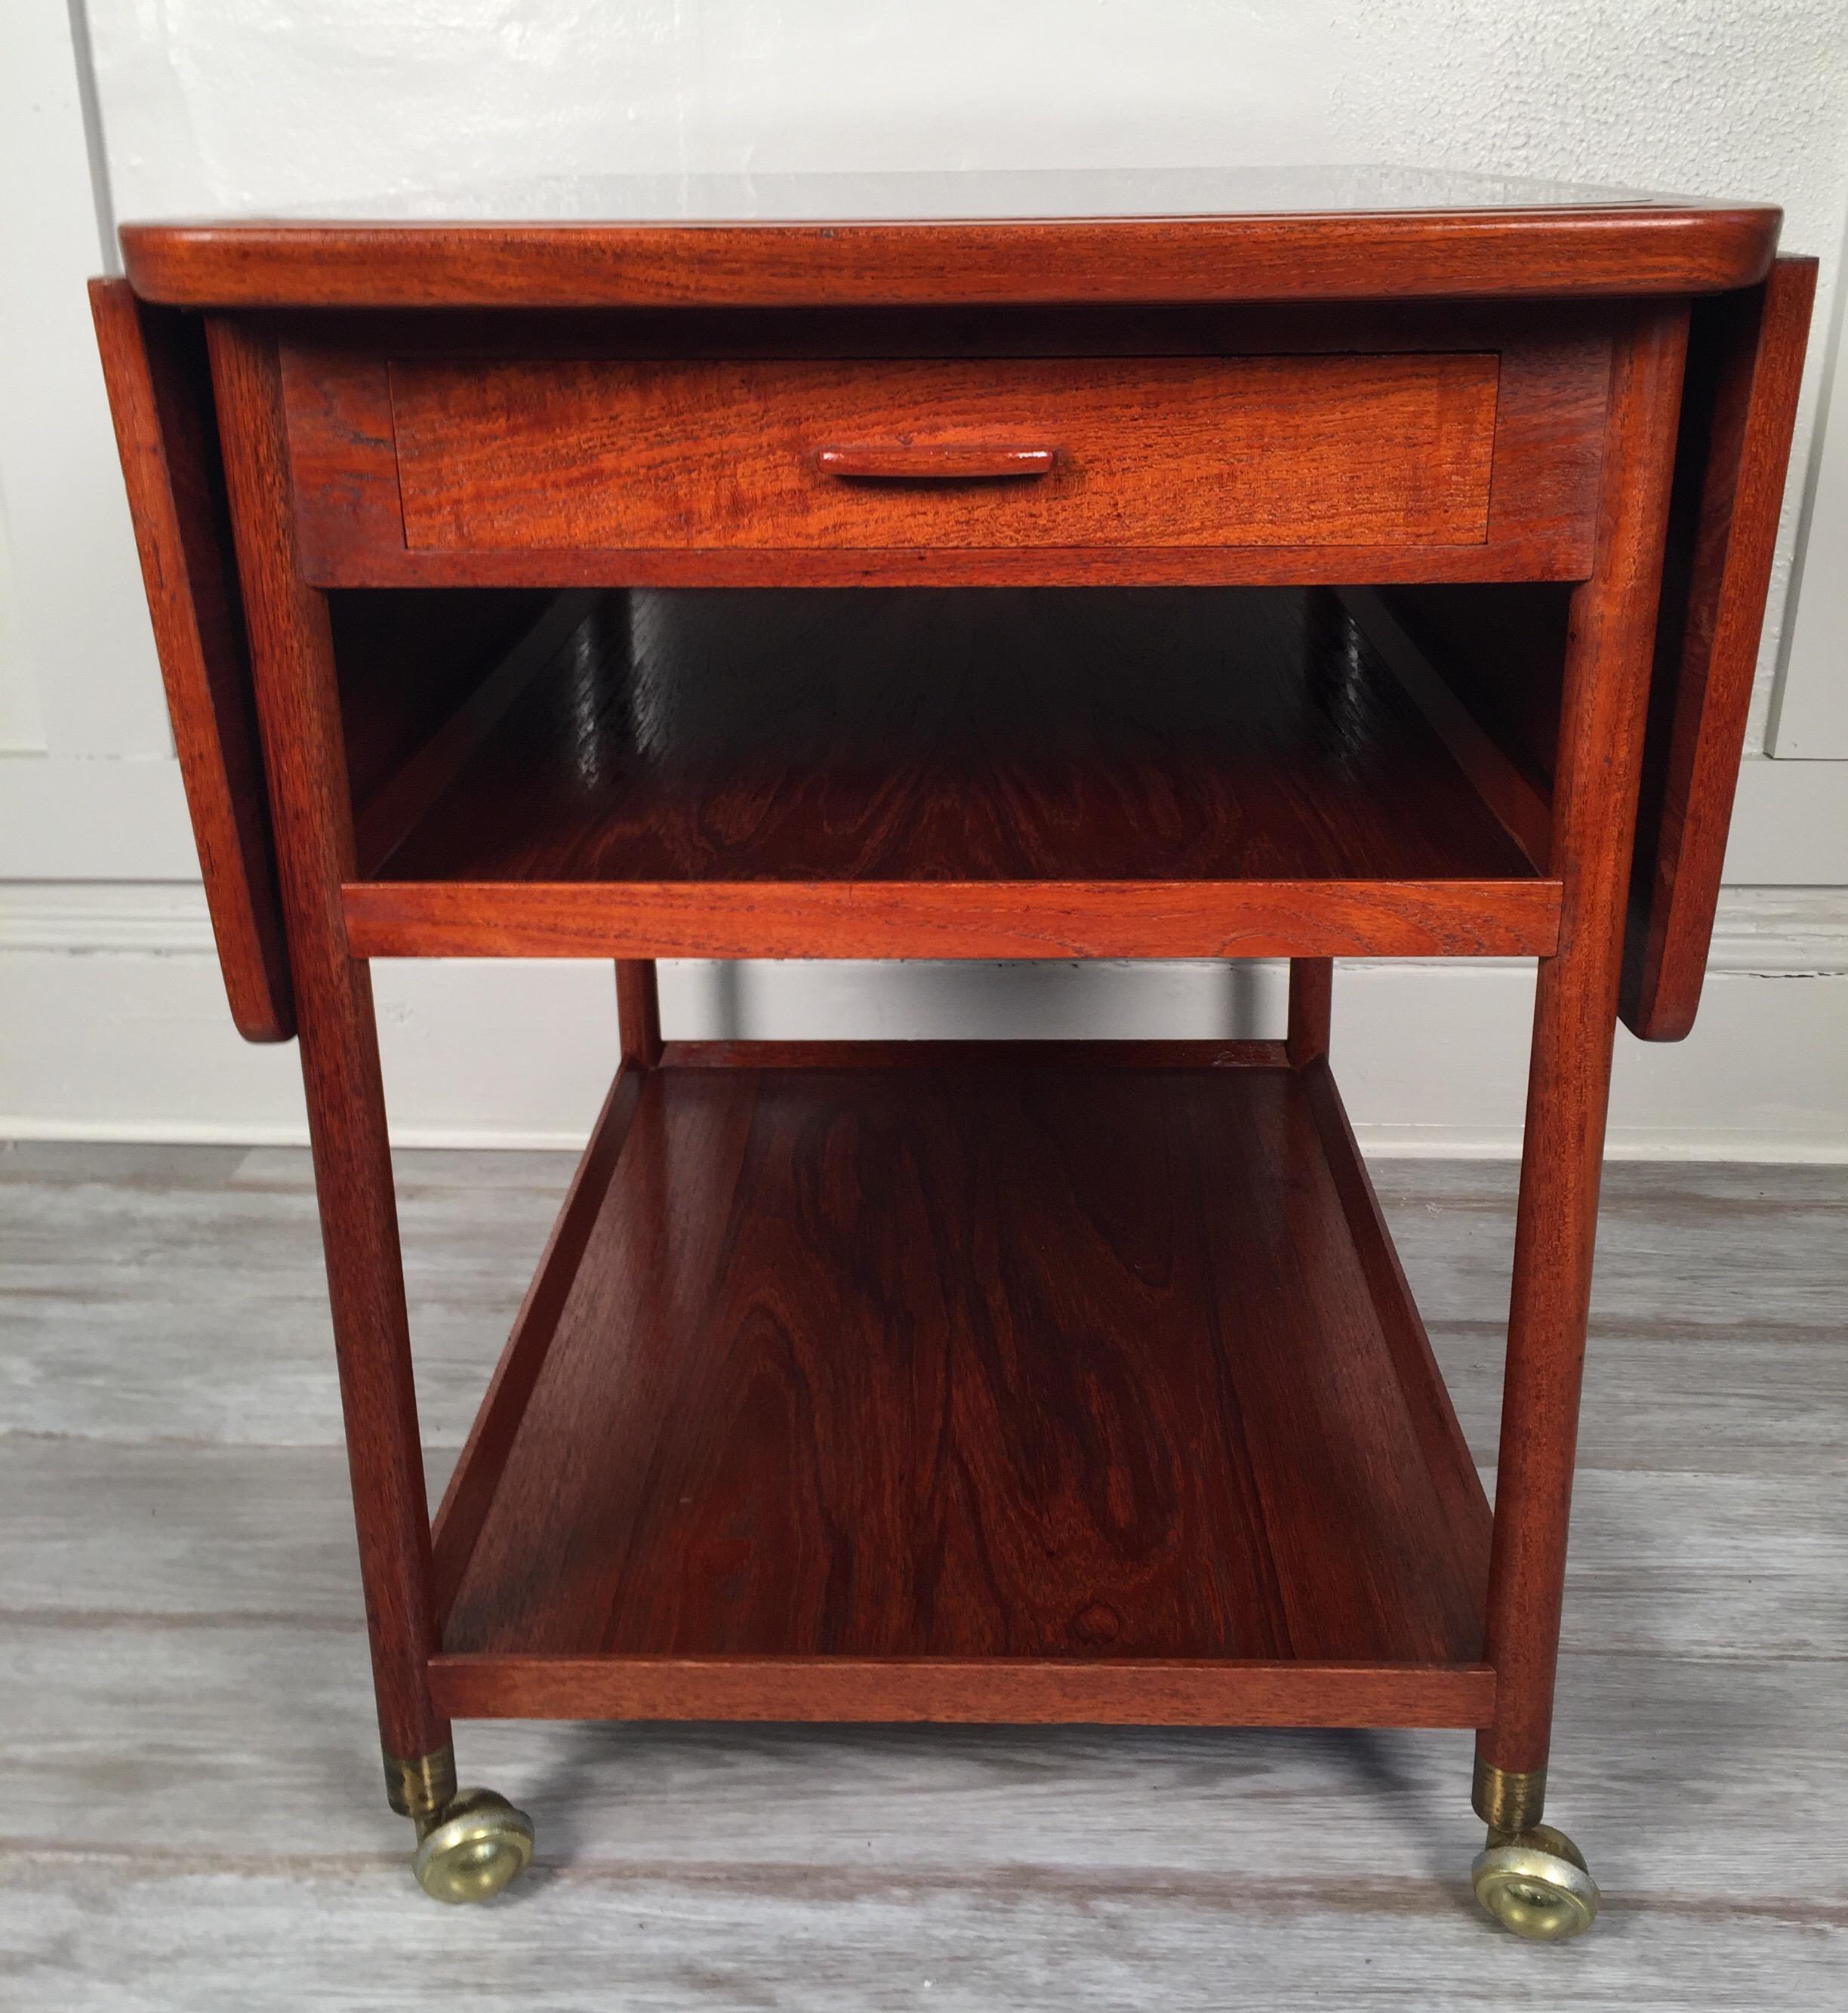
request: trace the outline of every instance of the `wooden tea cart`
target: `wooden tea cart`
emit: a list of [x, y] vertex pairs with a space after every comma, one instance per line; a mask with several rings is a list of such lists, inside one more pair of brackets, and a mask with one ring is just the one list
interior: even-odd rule
[[[419, 1828], [418, 1875], [442, 1899], [491, 1894], [527, 1862], [531, 1824], [491, 1792], [457, 1792], [451, 1722], [488, 1716], [1473, 1727], [1482, 1902], [1521, 1934], [1572, 1934], [1597, 1907], [1578, 1850], [1542, 1821], [1608, 1074], [1617, 1017], [1645, 1039], [1685, 1035], [1700, 990], [1782, 489], [1815, 268], [1776, 252], [1774, 209], [1353, 173], [580, 184], [481, 201], [475, 220], [232, 221], [131, 226], [94, 309], [231, 1008], [248, 1039], [301, 1043], [389, 1797]], [[370, 967], [391, 956], [589, 956], [615, 961], [621, 1057], [575, 1180], [434, 1523], [426, 1503]], [[1328, 1057], [1335, 960], [1531, 956], [1538, 981], [1495, 1510], [1490, 1512], [1349, 1129]], [[659, 958], [1289, 959], [1289, 1028], [1279, 1040], [978, 1043], [663, 1040]]]

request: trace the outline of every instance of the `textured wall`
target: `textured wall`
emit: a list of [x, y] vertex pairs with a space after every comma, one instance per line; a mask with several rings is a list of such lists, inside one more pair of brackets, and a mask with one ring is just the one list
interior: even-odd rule
[[363, 194], [458, 176], [586, 170], [1381, 159], [1778, 197], [1790, 208], [1793, 238], [1807, 249], [1835, 249], [1848, 156], [1848, 10], [1831, 0], [88, 0], [119, 205], [138, 214]]

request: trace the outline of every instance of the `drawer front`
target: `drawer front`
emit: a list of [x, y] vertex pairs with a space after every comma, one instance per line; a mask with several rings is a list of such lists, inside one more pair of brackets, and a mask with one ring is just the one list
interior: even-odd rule
[[701, 550], [1471, 546], [1488, 538], [1499, 359], [1494, 353], [892, 359], [414, 360], [391, 365], [390, 403], [405, 546], [413, 553], [607, 549]]

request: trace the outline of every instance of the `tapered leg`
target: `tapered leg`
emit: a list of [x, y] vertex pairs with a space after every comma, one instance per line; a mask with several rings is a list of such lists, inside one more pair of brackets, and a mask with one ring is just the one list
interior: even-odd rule
[[1300, 1068], [1328, 1054], [1334, 960], [1325, 958], [1293, 958], [1290, 960], [1286, 1051], [1292, 1067]]
[[234, 324], [211, 327], [212, 362], [277, 848], [388, 1800], [417, 1825], [416, 1875], [427, 1892], [446, 1901], [477, 1900], [498, 1892], [531, 1860], [531, 1822], [491, 1791], [458, 1790], [449, 1723], [434, 1707], [427, 1682], [428, 1660], [438, 1646], [431, 1540], [370, 970], [347, 952], [339, 885], [352, 872], [353, 835], [326, 599], [302, 584], [295, 541], [276, 352], [269, 340]]
[[1496, 1717], [1478, 1736], [1474, 1801], [1491, 1832], [1491, 1850], [1553, 1856], [1564, 1897], [1552, 1916], [1531, 1900], [1544, 1884], [1532, 1871], [1478, 1866], [1478, 1890], [1502, 1920], [1525, 1934], [1567, 1934], [1590, 1919], [1575, 1887], [1584, 1871], [1563, 1838], [1536, 1844], [1545, 1791], [1581, 1383], [1638, 774], [1686, 324], [1684, 312], [1641, 310], [1616, 362], [1594, 572], [1573, 597], [1553, 799], [1553, 867], [1565, 888], [1560, 946], [1539, 967], [1519, 1203], [1487, 1612], [1487, 1654], [1498, 1677]]

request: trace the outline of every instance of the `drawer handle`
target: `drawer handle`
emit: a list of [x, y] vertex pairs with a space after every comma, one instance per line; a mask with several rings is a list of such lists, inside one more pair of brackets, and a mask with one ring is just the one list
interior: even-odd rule
[[845, 480], [935, 481], [1016, 480], [1044, 476], [1051, 471], [1057, 458], [1056, 449], [1041, 447], [1004, 447], [954, 444], [889, 445], [824, 447], [817, 454], [817, 464], [824, 473]]

